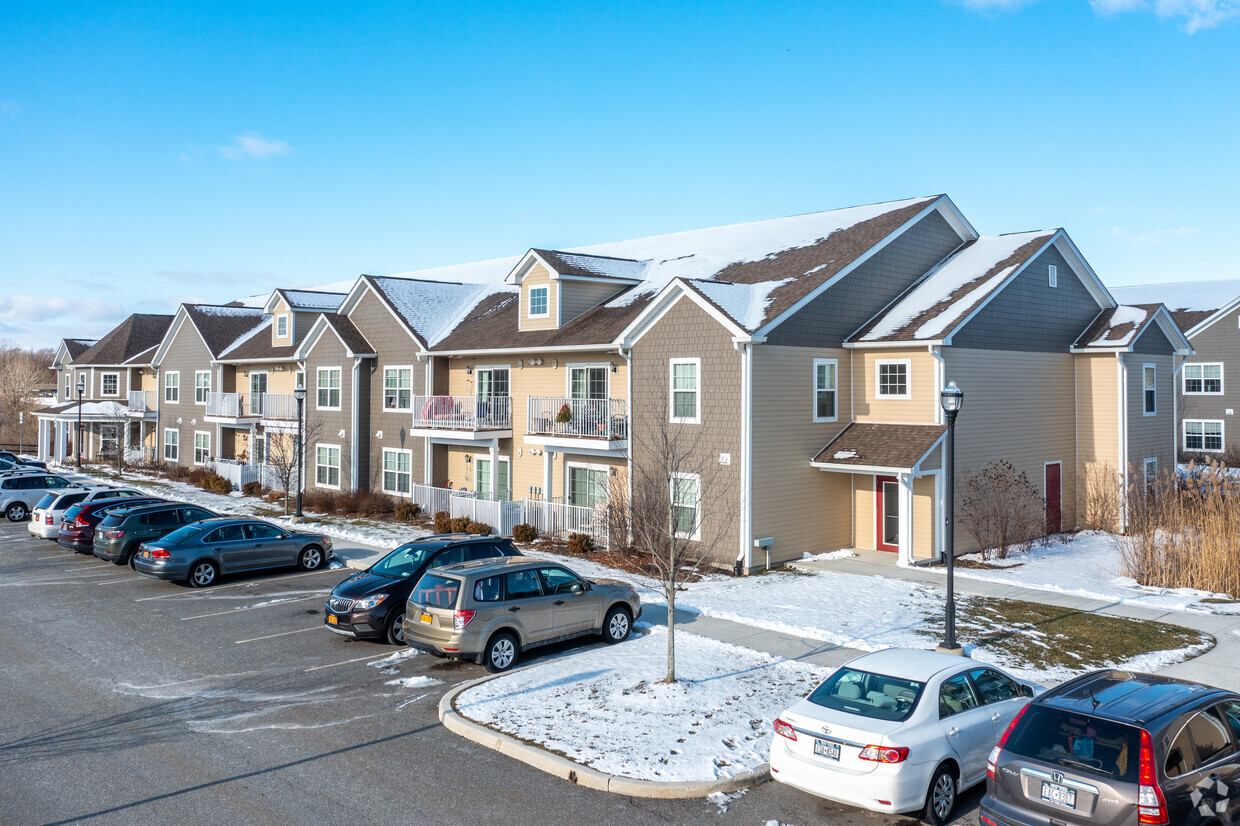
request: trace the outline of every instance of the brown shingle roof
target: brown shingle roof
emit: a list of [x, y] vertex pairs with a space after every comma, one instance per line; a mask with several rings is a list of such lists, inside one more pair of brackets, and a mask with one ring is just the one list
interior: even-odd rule
[[1129, 347], [1152, 320], [1161, 304], [1144, 304], [1142, 305], [1122, 305], [1102, 310], [1090, 325], [1073, 344], [1072, 348], [1100, 348]]
[[340, 315], [333, 313], [323, 313], [322, 317], [326, 323], [332, 327], [348, 349], [355, 355], [377, 355], [376, 351], [369, 343], [364, 336], [347, 316]]
[[184, 308], [214, 359], [218, 358], [227, 350], [245, 336], [254, 333], [255, 337], [262, 338], [254, 332], [261, 326], [270, 324], [270, 318], [265, 316], [261, 309], [218, 305], [186, 304]]
[[92, 347], [99, 340], [75, 339], [64, 339], [63, 342], [69, 357], [76, 360], [78, 356]]
[[851, 423], [832, 440], [811, 461], [816, 464], [825, 464], [841, 466], [859, 466], [901, 469], [910, 469], [920, 461], [946, 431], [945, 425], [922, 425]]
[[591, 278], [615, 280], [640, 280], [648, 262], [630, 259], [539, 249], [531, 250], [539, 256], [560, 275], [573, 275]]
[[122, 365], [134, 356], [159, 344], [171, 323], [174, 316], [158, 314], [133, 314], [74, 360], [75, 366], [95, 365], [100, 366]]
[[1170, 312], [1173, 319], [1180, 328], [1182, 332], [1186, 333], [1194, 327], [1213, 315], [1216, 311], [1179, 310]]

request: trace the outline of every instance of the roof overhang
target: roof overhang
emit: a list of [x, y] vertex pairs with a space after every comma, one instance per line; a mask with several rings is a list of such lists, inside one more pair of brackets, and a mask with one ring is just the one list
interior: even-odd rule
[[155, 353], [150, 362], [151, 366], [158, 369], [166, 356], [172, 342], [184, 323], [188, 320], [205, 347], [205, 342], [186, 309], [186, 304], [182, 303], [179, 307], [165, 335], [156, 349]]
[[[912, 425], [852, 422], [842, 430], [809, 461], [810, 466], [829, 472], [871, 474], [903, 474], [922, 475], [921, 465], [942, 443], [946, 435], [946, 427], [942, 425]], [[886, 431], [905, 430], [915, 428], [921, 431], [922, 443], [909, 449], [902, 462], [880, 462], [866, 461], [856, 450], [868, 439], [886, 442]], [[840, 447], [830, 458], [823, 460], [819, 458], [827, 454], [837, 443]], [[854, 437], [849, 433], [854, 428], [871, 432]], [[861, 461], [840, 461], [855, 458]], [[849, 452], [854, 456], [840, 456]]]
[[1187, 336], [1174, 321], [1165, 305], [1160, 304], [1158, 308], [1143, 324], [1140, 331], [1135, 334], [1127, 345], [1117, 346], [1082, 347], [1072, 346], [1069, 351], [1074, 354], [1107, 353], [1126, 353], [1135, 352], [1135, 345], [1152, 324], [1157, 324], [1160, 330], [1172, 345], [1174, 355], [1190, 356], [1196, 353]]
[[617, 337], [612, 346], [630, 348], [638, 341], [681, 299], [687, 297], [700, 307], [732, 334], [734, 343], [757, 343], [765, 340], [765, 336], [758, 336], [741, 327], [738, 323], [680, 278], [675, 278], [662, 288], [648, 304]]
[[375, 358], [378, 354], [371, 352], [355, 352], [343, 339], [336, 328], [327, 320], [325, 315], [320, 313], [311, 327], [293, 353], [292, 358], [297, 361], [305, 361], [311, 351], [321, 338], [325, 332], [329, 330], [345, 349], [347, 356], [357, 358]]
[[[638, 285], [642, 283], [642, 279], [632, 279], [608, 276], [593, 277], [576, 273], [570, 274], [561, 273], [535, 249], [531, 248], [521, 258], [504, 279], [505, 283], [519, 285], [534, 265], [540, 264], [548, 270], [551, 280], [576, 280], [617, 285], [618, 287]], [[587, 253], [571, 253], [584, 258], [601, 258]]]
[[372, 276], [362, 275], [350, 290], [335, 313], [340, 315], [347, 316], [355, 309], [368, 292], [373, 293], [380, 302], [387, 310], [401, 329], [405, 331], [412, 339], [419, 354], [425, 353], [428, 349], [424, 340], [407, 322], [391, 304], [381, 290], [375, 288], [370, 280]]

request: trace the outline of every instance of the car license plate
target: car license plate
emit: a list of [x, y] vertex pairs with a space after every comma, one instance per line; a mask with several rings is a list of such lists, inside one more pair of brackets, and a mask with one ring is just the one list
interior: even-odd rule
[[333, 615], [328, 615], [327, 619], [327, 623], [334, 625], [338, 624], [338, 618]]
[[1043, 800], [1062, 806], [1075, 809], [1075, 800], [1076, 792], [1062, 785], [1049, 782], [1042, 782], [1041, 795]]
[[820, 739], [815, 739], [814, 746], [814, 753], [815, 755], [838, 761], [840, 756], [840, 744]]
[[423, 612], [420, 616], [420, 621], [425, 624], [431, 624], [433, 620], [433, 616], [428, 613]]

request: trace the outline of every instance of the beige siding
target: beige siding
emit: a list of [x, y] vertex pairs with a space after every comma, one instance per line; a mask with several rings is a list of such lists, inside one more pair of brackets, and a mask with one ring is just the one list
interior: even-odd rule
[[[1086, 481], [1091, 465], [1115, 472], [1122, 471], [1119, 448], [1120, 409], [1118, 395], [1118, 362], [1114, 354], [1075, 355], [1077, 402], [1078, 465], [1075, 492], [1079, 511], [1084, 504], [1086, 493]], [[1072, 489], [1065, 484], [1065, 500]]]
[[[541, 264], [535, 264], [525, 275], [521, 283], [521, 310], [519, 330], [544, 330], [557, 328], [557, 310], [559, 299], [558, 293], [561, 282], [551, 280], [549, 271]], [[544, 317], [529, 317], [529, 295], [531, 287], [541, 287], [548, 286], [548, 315]]]
[[556, 279], [561, 305], [561, 325], [565, 324], [616, 294], [619, 290], [615, 284], [602, 283], [572, 279], [567, 280]]
[[913, 479], [913, 556], [917, 559], [926, 559], [934, 556], [935, 540], [937, 521], [935, 517], [935, 476], [924, 476]]
[[[272, 315], [271, 338], [273, 346], [290, 346], [294, 341], [296, 320], [287, 303], [282, 298], [277, 304]], [[282, 336], [277, 335], [277, 319], [282, 315], [288, 317], [286, 335]]]
[[[1172, 412], [1172, 355], [1124, 354], [1124, 361], [1127, 368], [1127, 421], [1128, 461], [1134, 471], [1133, 481], [1141, 478], [1144, 459], [1157, 458], [1159, 471], [1174, 469], [1174, 448], [1176, 433]], [[1156, 369], [1156, 414], [1147, 417], [1144, 412], [1143, 372], [1145, 364], [1153, 364]]]
[[[1068, 528], [1076, 526], [1075, 477], [1074, 462], [1077, 449], [1074, 416], [1074, 358], [1071, 354], [944, 348], [946, 381], [955, 381], [966, 395], [956, 423], [956, 508], [962, 507], [961, 480], [968, 474], [981, 471], [991, 463], [1005, 458], [1040, 492], [1044, 487], [1045, 462], [1062, 462], [1062, 524]], [[964, 553], [978, 549], [968, 531], [955, 531], [956, 553]]]
[[[850, 475], [826, 472], [810, 466], [809, 461], [847, 425], [850, 406], [849, 351], [838, 349], [758, 345], [754, 346], [752, 440], [753, 535], [750, 539], [774, 537], [773, 565], [799, 558], [804, 551], [813, 554], [851, 546]], [[835, 359], [837, 363], [837, 420], [833, 422], [814, 422], [814, 359]], [[755, 565], [765, 564], [765, 555], [755, 558]]]
[[[926, 348], [853, 350], [853, 375], [854, 415], [857, 421], [892, 423], [933, 423], [935, 414], [934, 406], [938, 404], [934, 360]], [[909, 399], [880, 399], [877, 395], [877, 366], [879, 362], [907, 360], [909, 364]]]
[[854, 544], [858, 549], [876, 550], [876, 514], [875, 477], [871, 475], [859, 475], [852, 475], [852, 481], [854, 508]]

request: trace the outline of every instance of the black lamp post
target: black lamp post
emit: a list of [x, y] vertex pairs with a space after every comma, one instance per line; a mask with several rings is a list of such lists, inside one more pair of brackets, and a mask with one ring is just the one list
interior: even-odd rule
[[298, 423], [297, 458], [297, 484], [295, 520], [300, 522], [303, 518], [302, 507], [302, 501], [304, 449], [303, 438], [303, 407], [306, 394], [305, 386], [299, 385], [294, 390], [294, 395], [297, 403]]
[[83, 430], [82, 417], [82, 410], [83, 398], [85, 387], [84, 377], [80, 376], [79, 377], [76, 387], [78, 399], [78, 421], [76, 447], [76, 469], [81, 470]]
[[954, 430], [956, 417], [963, 404], [964, 394], [952, 380], [940, 394], [941, 405], [946, 415], [947, 429], [946, 485], [945, 508], [945, 528], [944, 535], [946, 550], [947, 576], [947, 585], [945, 639], [941, 649], [950, 653], [963, 653], [955, 638], [954, 563]]

